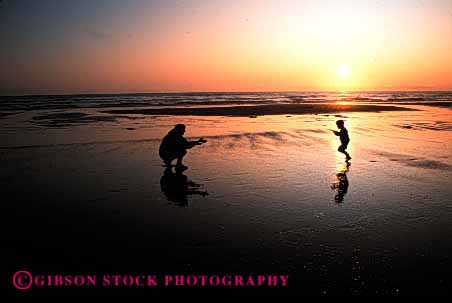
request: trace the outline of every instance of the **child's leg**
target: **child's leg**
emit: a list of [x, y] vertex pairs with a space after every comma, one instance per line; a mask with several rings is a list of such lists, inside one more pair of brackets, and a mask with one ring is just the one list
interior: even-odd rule
[[348, 152], [344, 150], [344, 152], [343, 152], [346, 156], [346, 160], [350, 160], [351, 158], [351, 157], [348, 153]]
[[350, 160], [351, 158], [347, 151], [346, 152], [347, 145], [341, 144], [343, 145], [339, 146], [338, 151], [342, 153], [346, 156], [346, 160]]

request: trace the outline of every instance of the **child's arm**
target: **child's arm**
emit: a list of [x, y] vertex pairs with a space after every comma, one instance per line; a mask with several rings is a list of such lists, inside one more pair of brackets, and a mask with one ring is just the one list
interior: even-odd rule
[[340, 136], [340, 132], [334, 130], [330, 130], [337, 136]]

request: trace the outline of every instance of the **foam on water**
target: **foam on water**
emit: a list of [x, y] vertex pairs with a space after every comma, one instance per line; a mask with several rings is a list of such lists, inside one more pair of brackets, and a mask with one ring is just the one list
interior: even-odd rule
[[452, 104], [452, 92], [351, 92], [347, 93], [339, 92], [264, 92], [262, 93], [154, 93], [87, 95], [61, 95], [19, 96], [0, 96], [0, 111], [48, 110], [92, 108], [114, 108], [160, 106], [188, 106], [211, 105], [263, 104], [286, 103], [334, 102], [338, 101], [349, 102], [357, 102], [410, 103], [433, 103], [447, 105]]

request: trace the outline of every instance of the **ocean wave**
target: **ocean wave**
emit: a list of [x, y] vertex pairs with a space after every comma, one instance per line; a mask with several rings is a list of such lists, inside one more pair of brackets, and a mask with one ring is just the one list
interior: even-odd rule
[[260, 93], [147, 93], [143, 94], [69, 95], [10, 96], [0, 96], [0, 111], [58, 110], [65, 109], [132, 107], [199, 106], [212, 106], [217, 105], [221, 106], [234, 105], [253, 105], [289, 103], [290, 104], [336, 102], [345, 101], [349, 102], [384, 103], [394, 103], [427, 104], [435, 106], [446, 106], [452, 103], [452, 92], [354, 92], [350, 93], [324, 92], [304, 92], [300, 93], [292, 92], [264, 92]]

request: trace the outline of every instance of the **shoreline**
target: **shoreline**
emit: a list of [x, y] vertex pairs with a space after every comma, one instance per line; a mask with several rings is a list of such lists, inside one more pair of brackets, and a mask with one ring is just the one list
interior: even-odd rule
[[304, 114], [325, 114], [351, 112], [370, 112], [393, 111], [418, 111], [415, 109], [399, 106], [387, 105], [367, 105], [355, 104], [351, 105], [331, 104], [272, 104], [270, 105], [242, 106], [218, 107], [198, 107], [186, 108], [180, 107], [158, 108], [136, 109], [120, 109], [101, 111], [102, 113], [115, 114], [130, 114], [153, 115], [166, 115], [189, 116], [227, 116], [244, 117], [249, 116], [254, 117], [258, 116], [271, 115]]

